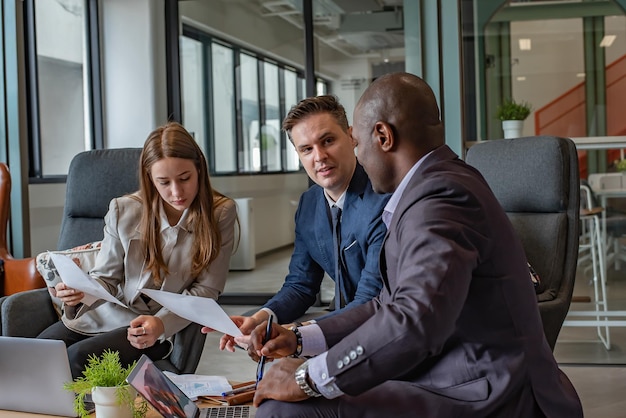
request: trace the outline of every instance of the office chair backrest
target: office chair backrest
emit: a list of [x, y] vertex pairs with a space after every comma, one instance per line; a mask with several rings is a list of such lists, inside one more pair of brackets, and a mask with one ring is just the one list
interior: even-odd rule
[[523, 244], [528, 260], [539, 275], [545, 288], [543, 292], [537, 295], [545, 333], [549, 344], [553, 350], [557, 337], [570, 305], [575, 277], [578, 253], [580, 196], [578, 161], [575, 145], [570, 139], [544, 136], [485, 141], [472, 146], [467, 153], [466, 162], [479, 170], [484, 177], [507, 214]]
[[71, 248], [94, 241], [100, 241], [103, 237], [104, 217], [108, 210], [109, 203], [112, 199], [138, 190], [138, 170], [141, 148], [121, 148], [117, 149], [91, 150], [80, 153], [73, 158], [69, 168], [66, 186], [66, 197], [57, 249], [62, 250]]

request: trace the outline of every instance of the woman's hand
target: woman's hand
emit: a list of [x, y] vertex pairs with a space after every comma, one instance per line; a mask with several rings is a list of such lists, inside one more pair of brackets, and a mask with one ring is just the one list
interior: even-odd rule
[[141, 315], [130, 322], [130, 326], [127, 331], [127, 338], [132, 346], [138, 349], [145, 349], [154, 345], [158, 339], [164, 332], [164, 326], [162, 320], [158, 317], [146, 315]]
[[84, 293], [73, 288], [69, 287], [63, 282], [60, 282], [55, 285], [54, 290], [54, 295], [62, 301], [65, 305], [70, 306], [75, 306], [81, 303], [81, 302], [84, 297]]
[[237, 316], [230, 316], [231, 320], [235, 323], [244, 336], [236, 337], [224, 334], [220, 340], [220, 350], [226, 350], [234, 353], [236, 345], [237, 345], [245, 349], [248, 347], [248, 337], [250, 333], [256, 326], [262, 322], [257, 319], [253, 316], [249, 317]]

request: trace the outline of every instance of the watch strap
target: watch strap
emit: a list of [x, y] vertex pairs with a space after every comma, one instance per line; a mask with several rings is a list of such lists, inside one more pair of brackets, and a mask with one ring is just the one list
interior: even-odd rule
[[308, 379], [308, 360], [299, 366], [296, 370], [295, 374], [295, 378], [296, 382], [300, 388], [307, 396], [312, 397], [319, 397], [322, 395], [310, 386]]

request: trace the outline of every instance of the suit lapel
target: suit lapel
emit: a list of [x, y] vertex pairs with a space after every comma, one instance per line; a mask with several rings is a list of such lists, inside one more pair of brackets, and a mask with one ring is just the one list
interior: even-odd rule
[[189, 285], [182, 279], [191, 279], [190, 266], [191, 264], [189, 260], [190, 255], [193, 254], [193, 239], [191, 234], [188, 234], [181, 230], [179, 234], [184, 234], [184, 237], [179, 237], [177, 246], [173, 250], [168, 264], [170, 270], [169, 275], [165, 276], [161, 291], [162, 290], [175, 293], [179, 293]]
[[[458, 157], [448, 146], [443, 145], [432, 152], [421, 164], [410, 180], [393, 213], [390, 224], [382, 244], [379, 259], [380, 272], [384, 287], [390, 292], [390, 284], [389, 272], [387, 268], [387, 260], [391, 260], [393, 266], [398, 265], [394, 259], [398, 259], [400, 250], [397, 243], [397, 235], [394, 231], [398, 230], [398, 220], [409, 205], [413, 204], [415, 199], [410, 195], [410, 190], [420, 183], [424, 172], [428, 170], [431, 166], [442, 161], [458, 159]], [[392, 279], [395, 280], [396, 271], [391, 271]], [[390, 240], [391, 233], [393, 235]]]
[[367, 184], [367, 177], [361, 165], [357, 163], [353, 176], [347, 190], [344, 203], [342, 223], [342, 248], [350, 244], [345, 240], [354, 234], [353, 233], [355, 225], [358, 229], [360, 220], [358, 214], [361, 207], [364, 191]]
[[315, 208], [313, 213], [312, 228], [314, 234], [318, 249], [322, 255], [327, 261], [327, 268], [334, 265], [332, 229], [332, 222], [330, 218], [330, 210], [323, 190], [320, 186], [315, 201]]
[[389, 235], [389, 231], [387, 231], [384, 238], [379, 255], [379, 270], [383, 285], [389, 294], [390, 292], [390, 288], [388, 276], [387, 271], [386, 254], [386, 246]]
[[[126, 291], [132, 291], [132, 297], [130, 297], [131, 304], [135, 302], [137, 298], [141, 295], [140, 290], [151, 286], [147, 286], [147, 284], [151, 279], [151, 273], [148, 271], [144, 271], [145, 267], [145, 258], [143, 255], [143, 250], [140, 238], [134, 238], [129, 240], [128, 251], [125, 264], [125, 274], [126, 278], [125, 282], [127, 287], [130, 283], [138, 283], [134, 289], [126, 289]], [[133, 277], [138, 278], [138, 281], [132, 280]]]

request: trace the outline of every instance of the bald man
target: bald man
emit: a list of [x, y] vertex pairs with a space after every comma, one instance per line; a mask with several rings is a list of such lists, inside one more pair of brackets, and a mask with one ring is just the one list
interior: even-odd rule
[[582, 417], [582, 408], [574, 387], [559, 369], [544, 335], [533, 288], [529, 279], [524, 251], [505, 213], [480, 174], [457, 157], [444, 143], [443, 128], [434, 94], [421, 78], [405, 73], [395, 73], [379, 78], [368, 88], [356, 106], [352, 134], [357, 143], [357, 156], [370, 178], [375, 192], [393, 192], [382, 216], [389, 230], [380, 260], [384, 288], [376, 298], [347, 312], [292, 331], [273, 326], [269, 343], [262, 345], [265, 330], [257, 326], [250, 339], [259, 353], [275, 358], [297, 354], [316, 357], [306, 360], [286, 358], [275, 362], [259, 385], [253, 402], [260, 407], [257, 417], [557, 417]]

